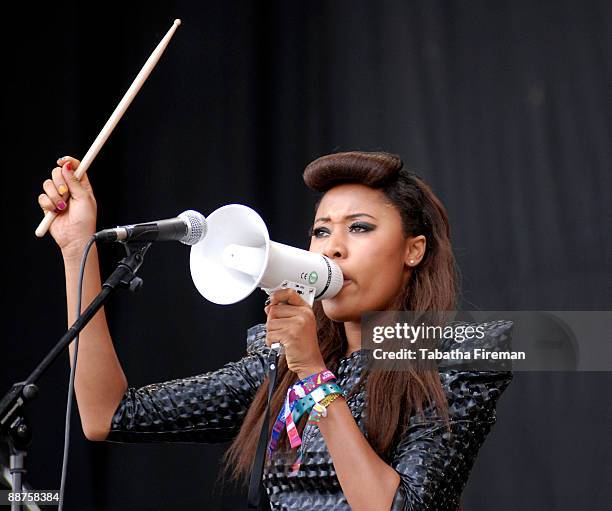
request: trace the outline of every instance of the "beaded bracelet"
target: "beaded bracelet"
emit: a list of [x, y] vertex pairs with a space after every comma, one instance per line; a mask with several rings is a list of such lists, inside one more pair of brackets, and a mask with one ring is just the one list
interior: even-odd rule
[[334, 401], [340, 397], [342, 397], [342, 393], [335, 393], [327, 396], [322, 400], [314, 405], [309, 417], [308, 423], [313, 424], [318, 424], [321, 418], [327, 417], [327, 407]]

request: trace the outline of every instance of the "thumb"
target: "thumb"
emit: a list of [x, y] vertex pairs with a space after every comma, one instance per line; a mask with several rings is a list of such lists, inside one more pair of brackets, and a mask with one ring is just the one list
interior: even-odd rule
[[69, 189], [71, 197], [75, 199], [84, 198], [88, 195], [88, 191], [84, 187], [82, 182], [77, 178], [70, 162], [68, 160], [62, 167], [62, 175], [66, 181], [66, 183]]
[[[56, 163], [60, 166], [64, 166], [66, 163], [70, 163], [70, 166], [73, 171], [76, 171], [79, 167], [81, 163], [78, 159], [71, 156], [65, 156], [58, 159]], [[86, 173], [82, 173], [84, 174], [80, 177], [80, 182], [82, 187], [88, 192], [92, 192], [91, 184]]]

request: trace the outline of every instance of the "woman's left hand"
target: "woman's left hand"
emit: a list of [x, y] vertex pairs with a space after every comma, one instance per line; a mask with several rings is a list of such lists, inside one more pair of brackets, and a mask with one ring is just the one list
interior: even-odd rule
[[279, 342], [283, 345], [288, 367], [292, 371], [301, 379], [326, 369], [320, 350], [318, 342], [316, 322], [313, 310], [299, 295], [294, 289], [283, 289], [275, 292], [271, 295], [270, 302], [264, 309], [268, 317], [266, 324], [267, 331], [266, 344], [270, 347], [272, 343]]

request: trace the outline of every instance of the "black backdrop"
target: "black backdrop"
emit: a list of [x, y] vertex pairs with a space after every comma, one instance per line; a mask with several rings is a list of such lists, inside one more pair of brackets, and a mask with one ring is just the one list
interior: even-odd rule
[[[62, 261], [50, 237], [38, 241], [32, 233], [41, 216], [35, 199], [57, 156], [84, 154], [143, 63], [176, 16], [183, 21], [165, 55], [89, 171], [98, 198], [100, 227], [167, 217], [191, 207], [207, 214], [224, 203], [242, 202], [260, 211], [274, 240], [305, 247], [314, 198], [301, 182], [301, 169], [316, 156], [339, 150], [386, 150], [398, 153], [431, 184], [448, 208], [457, 258], [463, 274], [464, 309], [610, 309], [612, 305], [611, 160], [612, 120], [612, 3], [605, 1], [422, 1], [235, 2], [95, 3], [57, 2], [43, 11], [33, 4], [14, 5], [3, 20], [4, 139], [2, 200], [5, 335], [1, 350], [1, 391], [28, 373], [66, 328]], [[480, 453], [464, 496], [465, 510], [568, 509], [608, 510], [612, 499], [611, 374], [544, 373], [518, 374], [499, 405], [498, 423]], [[140, 295], [116, 297], [107, 308], [115, 343], [132, 386], [213, 370], [243, 354], [245, 328], [264, 319], [261, 291], [236, 306], [222, 307], [206, 303], [191, 284], [186, 247], [162, 243], [151, 250], [141, 274], [146, 283]], [[75, 418], [67, 500], [70, 509], [237, 509], [244, 496], [214, 482], [224, 446], [95, 444], [85, 441]], [[64, 356], [42, 381], [42, 396], [30, 409], [35, 429], [28, 479], [38, 488], [59, 488], [67, 361]], [[120, 247], [105, 247], [101, 254], [106, 274], [121, 255]]]

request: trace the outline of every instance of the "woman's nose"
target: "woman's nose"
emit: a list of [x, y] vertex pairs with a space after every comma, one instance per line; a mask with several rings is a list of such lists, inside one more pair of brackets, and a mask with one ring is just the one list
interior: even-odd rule
[[347, 250], [346, 245], [343, 239], [341, 239], [341, 236], [337, 234], [330, 234], [327, 239], [327, 242], [324, 249], [323, 254], [331, 259], [340, 258], [345, 258], [347, 254]]

